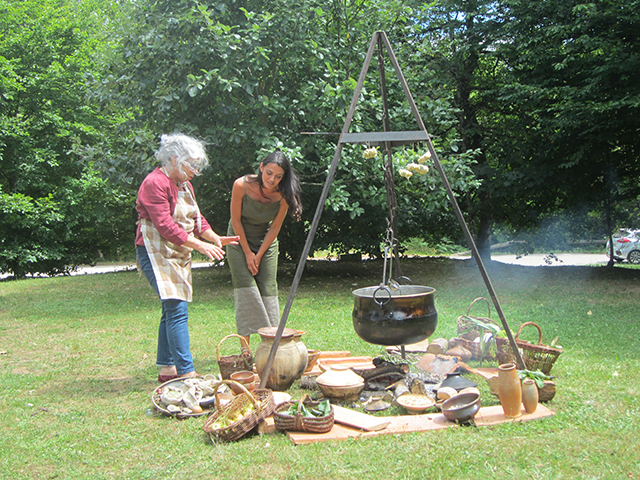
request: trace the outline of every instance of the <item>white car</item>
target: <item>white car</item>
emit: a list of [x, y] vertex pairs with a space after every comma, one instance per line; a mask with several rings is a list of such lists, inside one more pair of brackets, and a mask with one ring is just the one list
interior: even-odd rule
[[[615, 261], [620, 262], [627, 260], [632, 264], [640, 264], [640, 230], [623, 229], [623, 228], [613, 234], [613, 257]], [[610, 245], [607, 239], [606, 252], [607, 258], [610, 253]]]

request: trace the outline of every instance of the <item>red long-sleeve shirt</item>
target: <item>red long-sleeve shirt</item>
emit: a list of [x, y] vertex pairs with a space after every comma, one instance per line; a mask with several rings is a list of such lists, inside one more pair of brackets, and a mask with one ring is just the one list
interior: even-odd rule
[[[175, 223], [172, 217], [175, 211], [178, 194], [178, 189], [176, 185], [160, 168], [156, 168], [145, 179], [140, 186], [136, 203], [136, 209], [138, 213], [138, 218], [150, 219], [161, 236], [170, 242], [181, 246], [189, 238], [187, 232]], [[197, 222], [193, 233], [197, 236], [211, 227], [201, 214], [201, 230], [197, 230]], [[135, 246], [144, 245], [139, 223], [136, 230]], [[188, 186], [193, 191], [191, 184], [187, 182]]]

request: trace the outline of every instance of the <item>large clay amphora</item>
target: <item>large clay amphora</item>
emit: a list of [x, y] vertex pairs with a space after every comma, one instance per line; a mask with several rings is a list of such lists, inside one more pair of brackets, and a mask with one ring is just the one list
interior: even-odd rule
[[302, 335], [307, 332], [301, 331], [296, 331], [294, 338], [294, 342], [300, 353], [300, 366], [296, 378], [300, 378], [303, 374], [307, 368], [309, 359], [308, 350], [306, 346], [301, 339]]
[[[306, 358], [303, 365], [301, 366], [302, 360], [300, 350], [294, 339], [297, 333], [296, 331], [290, 328], [284, 328], [270, 371], [265, 387], [277, 391], [284, 391], [288, 389], [299, 376], [298, 372], [302, 367], [303, 372], [306, 367]], [[255, 367], [258, 374], [261, 378], [264, 370], [276, 335], [277, 327], [265, 327], [258, 330], [261, 340], [255, 352]]]
[[500, 401], [504, 414], [508, 418], [514, 418], [520, 416], [522, 412], [522, 390], [517, 370], [515, 364], [504, 364], [499, 366], [498, 389], [498, 393]]

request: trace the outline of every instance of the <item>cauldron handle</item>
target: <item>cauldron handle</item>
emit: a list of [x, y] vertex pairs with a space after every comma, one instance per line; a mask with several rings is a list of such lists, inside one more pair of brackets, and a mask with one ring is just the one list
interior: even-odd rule
[[[412, 285], [412, 280], [405, 276], [401, 276], [396, 279], [397, 283], [403, 285]], [[406, 283], [401, 283], [402, 281], [406, 281]]]
[[[390, 289], [386, 286], [384, 285], [380, 285], [373, 293], [373, 298], [376, 303], [381, 307], [382, 307], [387, 304], [390, 300], [392, 296]], [[385, 301], [384, 299], [379, 301], [376, 295], [380, 290], [385, 290], [388, 294], [388, 296]]]

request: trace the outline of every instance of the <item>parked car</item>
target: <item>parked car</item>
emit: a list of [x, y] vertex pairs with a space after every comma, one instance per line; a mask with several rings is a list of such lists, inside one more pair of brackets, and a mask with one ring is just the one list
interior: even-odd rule
[[[620, 262], [627, 260], [633, 264], [640, 264], [640, 230], [635, 230], [622, 228], [613, 234], [613, 257], [615, 261]], [[610, 252], [610, 245], [607, 239], [606, 250], [606, 255], [609, 256]]]

